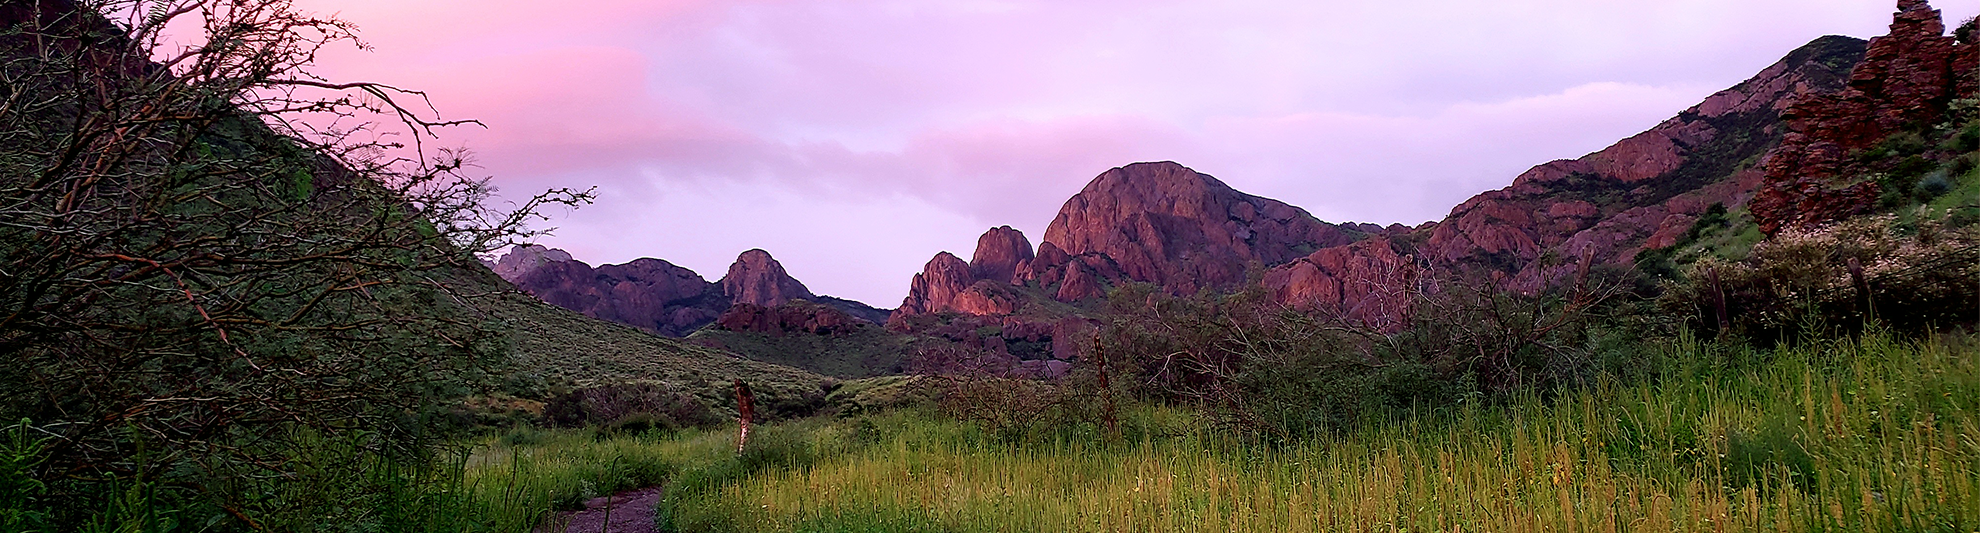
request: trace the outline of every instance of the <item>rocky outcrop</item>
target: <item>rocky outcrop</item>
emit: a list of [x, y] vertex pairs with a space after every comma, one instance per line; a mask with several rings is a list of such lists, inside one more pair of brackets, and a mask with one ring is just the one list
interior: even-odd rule
[[1888, 35], [1871, 40], [1863, 60], [1849, 75], [1847, 89], [1831, 94], [1812, 94], [1793, 103], [1783, 114], [1788, 131], [1778, 148], [1768, 156], [1765, 179], [1750, 209], [1764, 232], [1771, 234], [1786, 228], [1810, 226], [1873, 211], [1882, 191], [1872, 174], [1889, 171], [1897, 162], [1853, 157], [1858, 153], [1905, 129], [1942, 121], [1954, 97], [1973, 94], [1980, 81], [1980, 45], [1946, 36], [1941, 13], [1923, 0], [1901, 0]]
[[1414, 290], [1422, 269], [1413, 258], [1396, 252], [1391, 241], [1385, 238], [1375, 238], [1344, 246], [1324, 249], [1268, 271], [1262, 281], [1263, 287], [1270, 292], [1275, 300], [1294, 309], [1311, 312], [1384, 331], [1395, 331], [1403, 325], [1416, 294]]
[[1480, 194], [1457, 206], [1445, 220], [1419, 230], [1418, 258], [1439, 268], [1503, 272], [1507, 287], [1528, 292], [1562, 280], [1573, 270], [1573, 261], [1541, 261], [1543, 256], [1578, 257], [1588, 253], [1601, 263], [1627, 264], [1642, 250], [1671, 244], [1712, 203], [1736, 208], [1751, 199], [1759, 174], [1755, 162], [1782, 138], [1781, 114], [1796, 98], [1841, 90], [1850, 69], [1864, 53], [1864, 41], [1843, 37], [1823, 37], [1799, 49], [1747, 81], [1715, 95], [1654, 128], [1579, 159], [1557, 161], [1537, 166], [1516, 178], [1510, 187]]
[[566, 262], [575, 260], [570, 254], [560, 249], [553, 249], [538, 245], [517, 246], [490, 265], [491, 269], [504, 279], [512, 279], [520, 277], [537, 268], [553, 262]]
[[[719, 319], [736, 304], [770, 309], [792, 301], [811, 300], [836, 312], [830, 322], [838, 317], [874, 323], [884, 321], [888, 312], [855, 301], [813, 295], [766, 252], [757, 249], [742, 253], [721, 282], [709, 282], [691, 270], [659, 259], [643, 258], [619, 265], [607, 264], [594, 268], [563, 251], [539, 246], [516, 247], [493, 263], [491, 269], [521, 290], [551, 304], [603, 320], [626, 324], [669, 337], [683, 337]], [[790, 322], [779, 318], [778, 325]]]
[[1024, 299], [1011, 287], [1009, 282], [992, 279], [977, 279], [970, 264], [947, 252], [940, 252], [924, 266], [924, 271], [913, 278], [909, 294], [892, 315], [897, 317], [942, 313], [958, 313], [972, 315], [1003, 315], [1016, 311]]
[[1019, 264], [1013, 283], [1021, 285], [1037, 285], [1054, 299], [1063, 302], [1080, 302], [1103, 298], [1109, 288], [1118, 282], [1129, 279], [1120, 266], [1104, 253], [1091, 252], [1075, 256], [1068, 255], [1054, 244], [1048, 242], [1040, 245], [1040, 252], [1033, 260]]
[[[1764, 156], [1784, 139], [1783, 114], [1795, 101], [1845, 89], [1868, 46], [1863, 40], [1831, 36], [1807, 44], [1745, 82], [1721, 92], [1649, 130], [1579, 159], [1556, 161], [1534, 167], [1503, 189], [1482, 193], [1455, 207], [1447, 218], [1415, 227], [1325, 223], [1285, 203], [1241, 193], [1212, 177], [1171, 162], [1133, 164], [1103, 173], [1063, 205], [1030, 259], [1008, 259], [1026, 247], [1014, 230], [996, 229], [979, 240], [978, 259], [967, 264], [948, 254], [938, 255], [914, 280], [910, 296], [890, 320], [890, 326], [927, 313], [997, 315], [1015, 307], [994, 296], [1010, 294], [1070, 302], [1093, 301], [1121, 282], [1150, 282], [1173, 294], [1236, 289], [1257, 271], [1265, 288], [1281, 304], [1386, 329], [1402, 327], [1418, 289], [1450, 275], [1529, 293], [1572, 278], [1584, 264], [1630, 265], [1643, 250], [1674, 246], [1714, 205], [1735, 210], [1749, 203], [1766, 174]], [[952, 317], [913, 321], [919, 331], [937, 331], [970, 321]]]
[[1266, 272], [1262, 283], [1277, 301], [1288, 306], [1385, 330], [1404, 327], [1415, 293], [1428, 287], [1425, 276], [1461, 275], [1469, 279], [1494, 280], [1501, 288], [1529, 292], [1573, 278], [1581, 256], [1595, 262], [1628, 265], [1641, 250], [1671, 246], [1714, 204], [1735, 208], [1750, 201], [1764, 174], [1755, 162], [1782, 138], [1781, 115], [1798, 97], [1839, 91], [1866, 47], [1862, 40], [1827, 36], [1802, 47], [1746, 82], [1718, 94], [1652, 129], [1579, 159], [1543, 163], [1517, 177], [1508, 188], [1482, 193], [1457, 206], [1446, 219], [1409, 230], [1363, 231], [1376, 237], [1350, 245], [1323, 249]]
[[1127, 279], [1153, 283], [1175, 294], [1192, 294], [1203, 288], [1226, 289], [1243, 284], [1248, 269], [1275, 266], [1323, 248], [1354, 242], [1359, 233], [1317, 220], [1305, 211], [1281, 202], [1239, 192], [1214, 178], [1172, 162], [1134, 164], [1106, 171], [1066, 202], [1049, 226], [1043, 241], [1074, 257], [1096, 252], [1111, 260]]
[[723, 294], [730, 298], [733, 303], [743, 303], [766, 307], [773, 306], [795, 299], [811, 299], [815, 297], [804, 285], [788, 275], [784, 268], [765, 250], [753, 249], [742, 253], [730, 267], [727, 274], [720, 282]]
[[909, 294], [895, 312], [895, 316], [929, 314], [954, 310], [956, 298], [976, 282], [967, 263], [947, 252], [940, 252], [925, 265], [923, 272], [915, 275], [911, 282]]
[[977, 279], [1007, 283], [1012, 281], [1019, 264], [1027, 262], [1034, 258], [1033, 250], [1027, 238], [1019, 231], [1007, 226], [1001, 226], [990, 230], [980, 237], [975, 251], [969, 263], [971, 273]]

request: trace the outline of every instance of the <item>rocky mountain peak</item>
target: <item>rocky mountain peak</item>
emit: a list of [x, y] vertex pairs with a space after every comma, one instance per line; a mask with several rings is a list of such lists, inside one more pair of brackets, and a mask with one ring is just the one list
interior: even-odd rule
[[[716, 320], [733, 307], [749, 307], [736, 316], [750, 317], [769, 316], [762, 313], [787, 313], [779, 306], [801, 300], [832, 308], [837, 314], [803, 324], [839, 324], [839, 317], [876, 323], [886, 320], [887, 312], [855, 301], [813, 295], [802, 283], [790, 277], [780, 264], [765, 251], [753, 249], [740, 255], [721, 282], [709, 282], [693, 271], [661, 259], [641, 258], [622, 264], [606, 264], [593, 268], [561, 250], [538, 246], [517, 247], [490, 266], [518, 288], [546, 302], [596, 318], [635, 326], [661, 335], [683, 337]], [[823, 316], [809, 310], [799, 314]], [[757, 318], [737, 318], [745, 323]]]
[[524, 245], [513, 248], [494, 263], [492, 269], [501, 277], [508, 280], [513, 280], [550, 262], [573, 261], [574, 257], [564, 250], [551, 248], [540, 245]]
[[969, 264], [945, 250], [937, 254], [925, 265], [923, 271], [913, 277], [908, 295], [894, 313], [894, 317], [928, 314], [953, 310], [953, 304], [958, 296], [976, 281]]
[[1106, 171], [1066, 202], [1048, 228], [1043, 240], [1072, 256], [1099, 252], [1117, 263], [1128, 279], [1155, 283], [1174, 293], [1192, 293], [1201, 288], [1228, 288], [1244, 282], [1246, 270], [1253, 265], [1272, 266], [1298, 258], [1318, 249], [1353, 242], [1355, 234], [1318, 220], [1305, 211], [1279, 201], [1239, 192], [1213, 177], [1173, 162], [1136, 163]]
[[787, 274], [784, 268], [766, 250], [752, 249], [742, 253], [730, 267], [726, 276], [719, 282], [723, 293], [735, 303], [740, 304], [744, 303], [767, 307], [775, 306], [794, 299], [812, 299], [816, 297], [801, 283]]
[[970, 271], [975, 278], [1007, 283], [1013, 280], [1018, 265], [1034, 259], [1034, 253], [1030, 243], [1023, 233], [1006, 225], [990, 229], [980, 237], [975, 251], [970, 262]]

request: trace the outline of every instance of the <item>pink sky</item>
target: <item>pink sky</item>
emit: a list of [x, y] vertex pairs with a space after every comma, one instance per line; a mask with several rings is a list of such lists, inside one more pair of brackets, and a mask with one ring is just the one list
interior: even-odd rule
[[[557, 233], [543, 241], [595, 265], [656, 256], [718, 278], [741, 250], [764, 247], [814, 291], [893, 308], [905, 294], [911, 277], [938, 250], [967, 257], [982, 230], [1008, 223], [1036, 241], [1064, 200], [1106, 169], [1137, 161], [1176, 160], [1246, 191], [1302, 206], [1323, 220], [1413, 224], [1440, 218], [1455, 204], [1548, 160], [1581, 156], [1644, 129], [1753, 74], [1800, 45], [1827, 33], [1867, 37], [1883, 34], [1894, 0], [1432, 0], [1415, 2], [1100, 0], [596, 0], [550, 11], [538, 0], [297, 0], [300, 7], [354, 21], [374, 50], [334, 50], [317, 71], [333, 80], [386, 82], [427, 91], [447, 118], [480, 118], [489, 128], [451, 130], [440, 143], [471, 148], [505, 193], [523, 197], [548, 187], [599, 187], [599, 204], [557, 216]], [[1939, 1], [1951, 25], [1980, 11], [1971, 1]]]

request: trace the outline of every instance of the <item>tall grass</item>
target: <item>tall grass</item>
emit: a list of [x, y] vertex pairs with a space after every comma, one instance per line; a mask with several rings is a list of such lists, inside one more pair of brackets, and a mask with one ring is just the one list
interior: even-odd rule
[[[1398, 414], [1342, 432], [1290, 444], [1261, 444], [1214, 432], [1181, 408], [1133, 405], [1121, 416], [1123, 438], [1110, 440], [1089, 428], [1054, 428], [1022, 442], [926, 411], [907, 409], [836, 420], [814, 419], [765, 426], [741, 455], [734, 452], [732, 429], [636, 436], [523, 429], [433, 462], [414, 465], [372, 451], [362, 439], [320, 439], [294, 456], [293, 477], [265, 480], [215, 464], [204, 474], [244, 480], [230, 499], [268, 531], [523, 532], [555, 528], [555, 513], [619, 491], [664, 484], [667, 496], [653, 513], [673, 531], [1976, 531], [1980, 524], [1980, 340], [1962, 336], [1913, 344], [1872, 336], [1776, 350], [1751, 350], [1685, 341], [1663, 354], [1654, 378], [1512, 397], [1486, 404]], [[109, 486], [116, 493], [85, 531], [200, 531], [227, 522], [208, 496], [176, 493], [168, 483]], [[20, 475], [38, 447], [22, 423], [0, 448], [0, 529], [43, 531], [56, 494]]]
[[1202, 434], [1114, 443], [1064, 438], [1015, 446], [982, 438], [967, 426], [912, 412], [815, 428], [781, 449], [810, 458], [673, 491], [663, 508], [670, 525], [689, 531], [1889, 531], [1973, 531], [1980, 521], [1980, 350], [1967, 340], [1909, 344], [1875, 337], [1772, 351], [1719, 350], [1693, 343], [1673, 349], [1678, 365], [1652, 384], [1603, 384], [1546, 398], [1533, 394], [1490, 405], [1410, 414], [1333, 437], [1275, 448], [1235, 443]]
[[[670, 436], [618, 436], [601, 439], [586, 431], [520, 431], [501, 441], [490, 442], [460, 464], [475, 519], [485, 531], [524, 532], [543, 524], [555, 531], [554, 511], [581, 509], [587, 500], [623, 491], [661, 485], [677, 477], [680, 473], [734, 460], [734, 432], [714, 431], [684, 433]], [[625, 512], [652, 513], [649, 509], [629, 509]]]

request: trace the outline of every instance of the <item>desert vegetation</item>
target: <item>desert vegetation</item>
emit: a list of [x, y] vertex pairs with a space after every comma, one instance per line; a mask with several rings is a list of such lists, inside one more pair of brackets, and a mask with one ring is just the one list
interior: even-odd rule
[[1755, 530], [1960, 530], [1980, 521], [1974, 510], [1980, 457], [1969, 441], [1980, 423], [1971, 409], [1980, 381], [1970, 337], [1944, 337], [1913, 343], [1875, 336], [1767, 351], [1689, 340], [1660, 350], [1669, 371], [1660, 379], [1632, 384], [1608, 380], [1557, 395], [1525, 391], [1496, 402], [1468, 402], [1441, 408], [1391, 408], [1383, 418], [1294, 442], [1266, 445], [1215, 429], [1193, 411], [1139, 402], [1123, 408], [1116, 437], [1093, 425], [1054, 425], [1012, 440], [936, 413], [912, 410], [840, 420], [829, 425], [781, 427], [799, 442], [767, 444], [764, 451], [782, 456], [775, 467], [721, 466], [755, 472], [719, 485], [689, 484], [670, 494], [661, 515], [685, 531], [1176, 531], [1575, 530], [1686, 531]]
[[[1673, 242], [1614, 261], [1562, 246], [1527, 260], [1503, 252], [1442, 264], [1420, 258], [1428, 233], [1374, 228], [1339, 234], [1397, 258], [1333, 280], [1343, 307], [1286, 305], [1261, 282], [1266, 264], [1218, 272], [1251, 279], [1234, 289], [1132, 282], [1098, 254], [1077, 268], [1061, 250], [1057, 276], [1084, 283], [1075, 298], [1059, 302], [1039, 284], [965, 282], [998, 306], [1040, 300], [1031, 317], [929, 313], [878, 324], [835, 322], [808, 332], [707, 329], [679, 341], [587, 318], [514, 292], [477, 255], [531, 239], [541, 207], [587, 204], [590, 192], [560, 189], [500, 208], [466, 152], [431, 147], [436, 129], [472, 123], [440, 118], [421, 93], [378, 84], [329, 82], [308, 73], [318, 50], [357, 42], [349, 23], [301, 14], [284, 0], [0, 2], [0, 355], [0, 532], [357, 531], [504, 532], [556, 530], [589, 500], [632, 489], [665, 488], [658, 506], [628, 509], [671, 531], [1970, 531], [1980, 528], [1980, 162], [1980, 103], [1955, 98], [1944, 115], [1845, 154], [1851, 213], [1763, 232], [1749, 206], [1704, 203]], [[1768, 141], [1751, 134], [1725, 154], [1689, 162], [1658, 187], [1686, 188], [1756, 168]], [[1639, 208], [1602, 176], [1563, 176], [1609, 208]], [[1771, 131], [1772, 117], [1739, 117], [1745, 130]], [[1506, 280], [1525, 270], [1543, 273], [1530, 288]]]

